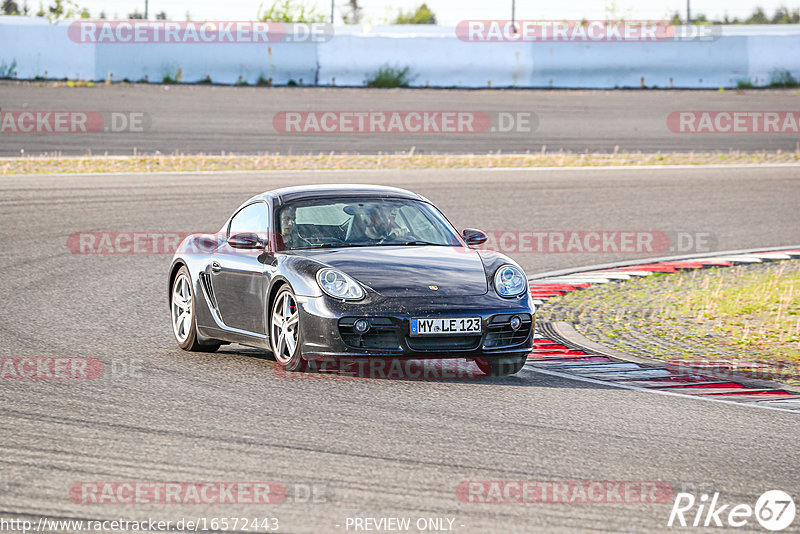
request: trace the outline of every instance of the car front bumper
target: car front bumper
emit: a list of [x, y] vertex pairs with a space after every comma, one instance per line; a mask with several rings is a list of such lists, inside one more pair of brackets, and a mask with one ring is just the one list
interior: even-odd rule
[[[475, 297], [440, 297], [433, 301], [425, 297], [383, 298], [369, 302], [345, 302], [327, 297], [298, 297], [303, 355], [307, 359], [332, 359], [370, 357], [390, 357], [420, 359], [435, 358], [479, 358], [511, 363], [532, 350], [535, 310], [527, 294], [515, 299], [504, 299], [492, 294]], [[410, 336], [410, 322], [412, 318], [464, 318], [481, 317], [481, 331], [480, 335], [456, 334], [429, 336]], [[370, 330], [362, 335], [356, 332], [351, 325], [358, 319], [367, 319], [370, 323]], [[510, 326], [510, 317], [519, 316], [524, 326], [515, 332]]]

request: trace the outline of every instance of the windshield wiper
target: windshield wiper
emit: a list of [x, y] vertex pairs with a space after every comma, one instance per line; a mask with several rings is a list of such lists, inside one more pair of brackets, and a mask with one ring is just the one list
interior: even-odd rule
[[340, 243], [321, 243], [323, 244], [312, 245], [301, 247], [295, 247], [290, 250], [313, 250], [317, 249], [340, 248], [363, 247], [371, 246], [375, 246], [370, 244], [362, 244]]
[[328, 248], [334, 248], [345, 247], [349, 245], [337, 243], [323, 243], [321, 244], [311, 245], [299, 247], [295, 247], [289, 250], [310, 250]]
[[394, 246], [452, 246], [452, 245], [416, 240], [416, 241], [385, 243], [326, 243], [301, 247], [296, 247], [290, 250], [309, 250], [333, 248], [344, 248], [367, 247]]

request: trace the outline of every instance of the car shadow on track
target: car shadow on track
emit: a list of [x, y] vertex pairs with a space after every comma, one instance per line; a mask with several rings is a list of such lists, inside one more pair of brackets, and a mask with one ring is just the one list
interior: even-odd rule
[[339, 361], [333, 360], [310, 361], [306, 370], [302, 372], [287, 371], [276, 362], [273, 355], [269, 351], [236, 345], [228, 345], [219, 349], [218, 354], [229, 356], [242, 356], [264, 361], [264, 365], [269, 365], [272, 375], [278, 379], [392, 381], [415, 382], [445, 382], [452, 383], [533, 387], [589, 389], [607, 388], [606, 386], [550, 376], [538, 373], [526, 367], [514, 375], [502, 377], [491, 377], [483, 374], [473, 360], [459, 359], [435, 359], [417, 360], [381, 357], [352, 359]]

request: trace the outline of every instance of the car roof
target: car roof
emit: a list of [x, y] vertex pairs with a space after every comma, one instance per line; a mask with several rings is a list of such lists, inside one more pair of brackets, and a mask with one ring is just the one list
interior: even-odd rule
[[318, 185], [308, 185], [287, 187], [265, 192], [247, 201], [265, 200], [270, 197], [281, 204], [298, 200], [321, 198], [350, 197], [358, 196], [388, 198], [399, 198], [428, 201], [423, 197], [410, 191], [394, 187], [359, 184], [322, 184]]

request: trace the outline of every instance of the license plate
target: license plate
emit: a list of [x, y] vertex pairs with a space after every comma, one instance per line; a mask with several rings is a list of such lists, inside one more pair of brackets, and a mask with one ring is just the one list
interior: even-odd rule
[[481, 318], [411, 318], [410, 330], [411, 336], [436, 335], [459, 334], [481, 333]]

